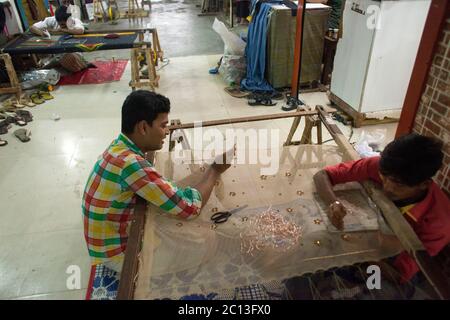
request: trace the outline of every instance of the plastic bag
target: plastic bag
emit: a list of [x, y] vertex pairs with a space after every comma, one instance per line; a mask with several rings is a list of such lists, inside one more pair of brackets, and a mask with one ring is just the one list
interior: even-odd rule
[[246, 62], [245, 57], [241, 56], [231, 55], [224, 55], [221, 64], [219, 68], [219, 74], [224, 78], [225, 82], [229, 85], [239, 85], [242, 79], [246, 74]]
[[359, 153], [361, 157], [365, 158], [366, 157], [378, 156], [380, 153], [381, 147], [385, 140], [386, 134], [386, 129], [377, 129], [370, 132], [362, 131], [361, 135], [358, 142], [355, 146], [355, 150]]
[[244, 56], [246, 44], [241, 38], [232, 32], [228, 30], [224, 23], [215, 18], [212, 28], [220, 35], [225, 45], [224, 52], [225, 55], [231, 55]]
[[60, 74], [56, 69], [51, 69], [45, 70], [35, 70], [27, 72], [21, 74], [21, 85], [23, 89], [30, 89], [38, 86], [44, 83], [49, 83], [47, 84], [55, 85], [59, 82], [60, 78]]

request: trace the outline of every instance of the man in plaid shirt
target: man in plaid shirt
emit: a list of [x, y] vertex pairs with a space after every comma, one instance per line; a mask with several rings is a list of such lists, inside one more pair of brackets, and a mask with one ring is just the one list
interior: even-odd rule
[[95, 164], [86, 184], [82, 202], [85, 238], [93, 265], [104, 264], [108, 267], [119, 272], [121, 271], [128, 238], [128, 230], [130, 222], [138, 196], [159, 207], [168, 213], [186, 219], [194, 217], [198, 215], [203, 204], [207, 202], [216, 181], [219, 177], [231, 165], [214, 163], [205, 171], [203, 179], [194, 187], [180, 188], [160, 175], [149, 161], [145, 159], [145, 153], [161, 149], [168, 131], [168, 114], [170, 110], [170, 101], [164, 96], [148, 91], [135, 91], [127, 97], [122, 107], [122, 132], [111, 144]]

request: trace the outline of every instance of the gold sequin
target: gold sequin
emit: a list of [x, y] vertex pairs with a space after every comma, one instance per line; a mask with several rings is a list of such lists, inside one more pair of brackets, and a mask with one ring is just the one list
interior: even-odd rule
[[218, 227], [217, 226], [216, 224], [212, 224], [211, 227], [212, 230], [214, 230]]
[[242, 217], [241, 221], [242, 219], [242, 222], [248, 221], [248, 217]]
[[180, 221], [180, 223], [177, 223], [176, 226], [181, 227], [183, 225]]
[[321, 219], [315, 219], [314, 222], [315, 224], [319, 225], [324, 221]]
[[202, 166], [202, 168], [201, 166], [199, 170], [202, 172], [206, 171], [205, 170], [205, 167]]
[[290, 208], [285, 209], [287, 210], [287, 212], [291, 213], [294, 211], [292, 210], [294, 209]]
[[298, 190], [297, 192], [297, 196], [298, 195], [300, 196], [304, 194], [304, 192], [300, 190]]
[[321, 241], [320, 240], [316, 240], [315, 242], [314, 240], [314, 244], [318, 246], [322, 245], [321, 244]]
[[234, 192], [230, 192], [229, 194], [230, 196], [234, 196], [237, 194]]
[[267, 178], [267, 176], [265, 175], [261, 175], [261, 177], [259, 177], [263, 180], [266, 180]]
[[218, 209], [219, 208], [215, 207], [210, 210], [214, 213], [218, 211]]
[[286, 177], [290, 177], [291, 175], [291, 173], [290, 172], [286, 172], [285, 175]]

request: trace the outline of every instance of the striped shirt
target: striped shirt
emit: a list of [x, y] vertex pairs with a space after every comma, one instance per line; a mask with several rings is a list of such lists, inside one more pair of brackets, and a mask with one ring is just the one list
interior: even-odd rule
[[201, 206], [201, 194], [195, 189], [190, 187], [180, 188], [160, 175], [150, 162], [146, 160], [143, 152], [128, 138], [124, 134], [120, 134], [111, 144], [98, 160], [89, 176], [84, 192], [82, 203], [82, 207], [84, 223], [84, 231], [89, 253], [93, 265], [110, 261], [122, 261], [126, 247], [130, 222], [138, 196], [159, 207], [166, 212], [182, 218], [189, 218], [199, 214]]

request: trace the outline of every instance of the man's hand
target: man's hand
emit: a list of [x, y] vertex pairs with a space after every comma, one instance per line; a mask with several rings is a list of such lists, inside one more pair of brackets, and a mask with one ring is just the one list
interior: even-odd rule
[[336, 202], [331, 203], [329, 207], [329, 209], [328, 216], [333, 225], [339, 230], [343, 230], [344, 225], [343, 220], [343, 219], [347, 213], [347, 211], [345, 207], [338, 201], [334, 201]]
[[231, 165], [232, 164], [220, 164], [214, 163], [210, 166], [218, 173], [221, 174], [227, 170]]
[[236, 146], [234, 145], [231, 149], [221, 155], [217, 157], [213, 164], [211, 165], [212, 169], [213, 169], [220, 174], [221, 174], [227, 170], [231, 165], [231, 160], [234, 158]]

